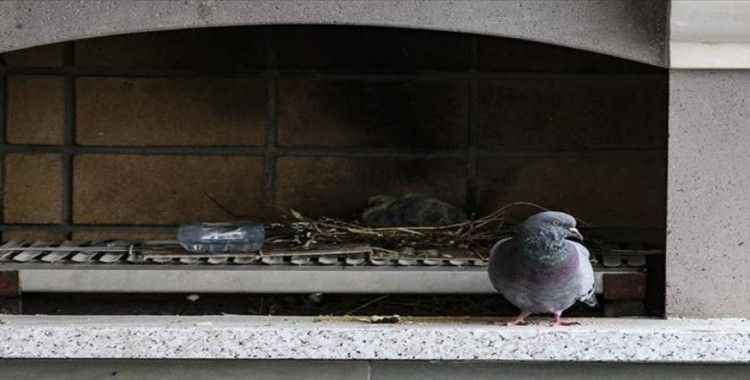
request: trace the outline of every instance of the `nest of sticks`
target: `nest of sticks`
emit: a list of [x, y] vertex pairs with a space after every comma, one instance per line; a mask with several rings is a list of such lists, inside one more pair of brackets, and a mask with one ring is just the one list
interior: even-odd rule
[[375, 253], [398, 256], [408, 255], [425, 256], [435, 256], [444, 255], [446, 251], [469, 252], [481, 259], [486, 259], [490, 248], [500, 236], [511, 232], [506, 213], [510, 208], [518, 206], [529, 206], [544, 209], [538, 205], [527, 202], [516, 202], [507, 205], [481, 218], [443, 226], [421, 227], [370, 227], [358, 222], [348, 222], [327, 217], [311, 219], [294, 210], [289, 210], [289, 222], [271, 224], [268, 228], [265, 247], [303, 251], [333, 249], [337, 247], [365, 247]]

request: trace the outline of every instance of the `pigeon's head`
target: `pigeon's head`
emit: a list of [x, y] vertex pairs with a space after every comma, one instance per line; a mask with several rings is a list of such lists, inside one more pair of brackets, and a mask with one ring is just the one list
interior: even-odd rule
[[540, 238], [546, 240], [558, 242], [568, 238], [574, 238], [583, 241], [583, 237], [576, 227], [576, 221], [574, 217], [566, 213], [553, 211], [546, 211], [533, 215], [528, 218], [520, 225], [519, 232], [528, 237]]

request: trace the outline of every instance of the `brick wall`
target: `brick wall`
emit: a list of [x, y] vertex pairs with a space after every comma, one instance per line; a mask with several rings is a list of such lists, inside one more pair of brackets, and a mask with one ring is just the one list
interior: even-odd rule
[[182, 222], [226, 219], [230, 217], [206, 197], [206, 192], [237, 214], [268, 221], [290, 206], [310, 215], [356, 217], [372, 194], [417, 192], [433, 195], [480, 214], [511, 201], [526, 200], [575, 213], [601, 231], [627, 238], [653, 236], [661, 242], [665, 224], [667, 79], [664, 70], [592, 53], [523, 41], [451, 33], [373, 28], [289, 26], [192, 30], [109, 37], [34, 48], [5, 54], [0, 67], [3, 190], [2, 221], [3, 238], [86, 239], [171, 237], [171, 226]]

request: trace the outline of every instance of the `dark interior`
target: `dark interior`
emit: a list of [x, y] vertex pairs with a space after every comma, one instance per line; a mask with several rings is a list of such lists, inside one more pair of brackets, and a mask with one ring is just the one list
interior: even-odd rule
[[[117, 240], [173, 239], [178, 223], [235, 220], [234, 216], [265, 222], [280, 220], [291, 208], [311, 217], [358, 218], [372, 195], [423, 194], [449, 202], [473, 218], [483, 216], [511, 202], [524, 201], [568, 212], [585, 222], [582, 229], [589, 243], [602, 250], [625, 249], [663, 251], [666, 221], [667, 74], [665, 69], [585, 51], [515, 39], [435, 31], [366, 27], [303, 25], [198, 29], [125, 35], [74, 41], [7, 53], [2, 56], [0, 147], [2, 154], [2, 240], [90, 243]], [[372, 294], [202, 294], [197, 301], [188, 301], [185, 294], [81, 294], [37, 293], [24, 295], [24, 313], [99, 314], [264, 314], [307, 315], [361, 313], [372, 314], [483, 316], [513, 313], [499, 295], [388, 295]], [[641, 299], [614, 296], [609, 307], [575, 309], [573, 315], [663, 315], [664, 253], [642, 257], [643, 263], [631, 265], [647, 278]], [[509, 222], [517, 222], [535, 210], [519, 206], [509, 214]]]

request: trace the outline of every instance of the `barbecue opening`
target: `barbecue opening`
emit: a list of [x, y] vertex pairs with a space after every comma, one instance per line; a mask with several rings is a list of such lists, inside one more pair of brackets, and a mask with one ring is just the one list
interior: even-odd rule
[[[412, 233], [389, 221], [388, 211], [405, 202], [441, 202], [437, 218], [449, 225], [481, 220], [508, 204], [523, 201], [567, 211], [588, 223], [581, 228], [596, 259], [597, 292], [604, 301], [598, 308], [580, 311], [590, 315], [660, 315], [663, 311], [663, 255], [665, 228], [667, 77], [664, 69], [593, 53], [527, 41], [459, 33], [387, 28], [307, 25], [199, 29], [111, 36], [38, 47], [3, 54], [3, 174], [2, 269], [28, 279], [20, 288], [29, 312], [94, 313], [77, 300], [89, 298], [120, 313], [129, 312], [114, 300], [131, 296], [133, 313], [158, 313], [157, 298], [172, 312], [216, 313], [224, 310], [264, 314], [334, 314], [369, 313], [374, 306], [402, 315], [482, 315], [502, 308], [484, 273], [488, 246], [534, 210], [532, 206], [505, 211], [496, 229], [478, 230], [482, 239], [463, 242], [440, 235], [432, 246], [419, 245]], [[248, 221], [266, 226], [263, 252], [187, 252], [176, 242], [179, 224]], [[377, 246], [371, 237], [351, 241], [330, 234], [359, 228], [366, 236], [375, 228], [394, 228], [387, 245]], [[400, 222], [421, 220], [405, 213]], [[464, 293], [464, 303], [447, 302]]]

